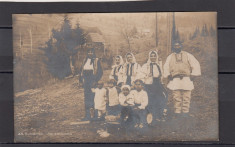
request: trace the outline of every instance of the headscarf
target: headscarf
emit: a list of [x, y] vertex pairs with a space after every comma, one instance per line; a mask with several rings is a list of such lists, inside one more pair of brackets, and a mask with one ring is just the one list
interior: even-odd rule
[[132, 57], [132, 63], [136, 63], [136, 59], [134, 55], [134, 54], [129, 52], [129, 54], [128, 52], [125, 56], [126, 60], [126, 63], [130, 63], [127, 61], [127, 55], [131, 55]]
[[[158, 58], [159, 60], [157, 51], [150, 51], [149, 53], [149, 57], [147, 63], [148, 64], [150, 64], [150, 70], [152, 73], [153, 75], [153, 64], [155, 64], [156, 62], [157, 67], [161, 76], [161, 73], [162, 75], [161, 70], [159, 65], [159, 61]], [[153, 53], [157, 54], [156, 55], [156, 59], [155, 63], [152, 64], [151, 60], [150, 59], [150, 55]]]
[[129, 85], [123, 85], [121, 88], [122, 91], [124, 88], [128, 88], [130, 92], [131, 88]]
[[[120, 60], [120, 61], [119, 65], [123, 65], [124, 63], [123, 59], [121, 55], [117, 55], [116, 57], [115, 55], [115, 60], [118, 56]], [[115, 65], [114, 63], [113, 67], [118, 66], [115, 61]]]
[[151, 63], [150, 56], [153, 52], [154, 53], [156, 54], [156, 59], [155, 63], [159, 64], [158, 58], [158, 54], [157, 51], [151, 51], [150, 50], [148, 59], [147, 63]]

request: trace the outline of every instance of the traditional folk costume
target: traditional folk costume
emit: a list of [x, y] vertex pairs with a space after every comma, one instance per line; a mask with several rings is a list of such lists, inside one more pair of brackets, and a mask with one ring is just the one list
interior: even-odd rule
[[[142, 67], [142, 73], [143, 77], [142, 78], [145, 84], [145, 87], [148, 94], [149, 99], [149, 103], [148, 107], [150, 111], [153, 115], [153, 121], [155, 121], [157, 119], [162, 119], [164, 109], [166, 109], [168, 98], [167, 92], [163, 86], [162, 82], [161, 81], [162, 75], [162, 71], [158, 61], [158, 55], [156, 51], [150, 51], [149, 54], [149, 58], [147, 62]], [[150, 59], [150, 57], [151, 53], [157, 54], [156, 55], [156, 61], [152, 62]]]
[[98, 89], [100, 88], [94, 88], [96, 89], [92, 89], [92, 93], [93, 92], [95, 93], [94, 102], [94, 108], [96, 112], [98, 118], [102, 117], [105, 113], [106, 111], [106, 89], [104, 88]]
[[111, 115], [118, 115], [120, 112], [119, 98], [118, 89], [117, 90], [116, 86], [115, 86], [111, 88], [107, 88], [107, 95], [109, 104], [108, 105], [108, 114]]
[[194, 88], [194, 86], [193, 82], [190, 78], [190, 76], [200, 76], [201, 72], [200, 65], [196, 58], [191, 54], [187, 52], [183, 51], [182, 51], [178, 53], [173, 53], [168, 56], [164, 65], [164, 76], [166, 79], [169, 75], [173, 79], [168, 83], [167, 87], [171, 90], [173, 91], [174, 107], [175, 108], [174, 112], [177, 113], [187, 113], [189, 112], [191, 96], [191, 92]]
[[135, 90], [132, 90], [130, 93], [133, 95], [134, 99], [134, 101], [136, 109], [134, 109], [135, 117], [136, 117], [135, 122], [138, 124], [142, 124], [140, 123], [145, 124], [146, 122], [146, 117], [147, 113], [146, 108], [148, 104], [148, 97], [147, 92], [143, 90], [139, 91]]
[[109, 79], [113, 79], [117, 81], [117, 84], [119, 84], [121, 80], [123, 75], [122, 76], [122, 72], [119, 72], [123, 70], [123, 64], [124, 64], [122, 56], [118, 55], [117, 57], [116, 55], [116, 59], [118, 57], [120, 59], [120, 63], [118, 64], [114, 63], [116, 64], [112, 66], [112, 68], [111, 72], [109, 76]]
[[[125, 126], [123, 127], [127, 127], [133, 123], [134, 117], [133, 109], [134, 105], [135, 105], [134, 100], [133, 94], [129, 93], [129, 94], [125, 96], [122, 92], [119, 95], [119, 102], [122, 108], [121, 109], [121, 116], [120, 116], [122, 127], [125, 123]], [[130, 92], [131, 89], [129, 85], [124, 85], [120, 88], [123, 90], [123, 88], [128, 88]]]
[[137, 63], [135, 58], [133, 54], [131, 53], [127, 53], [126, 56], [127, 59], [127, 55], [131, 55], [132, 57], [132, 63], [129, 63], [126, 59], [126, 63], [123, 66], [123, 70], [121, 72], [122, 76], [123, 74], [122, 79], [121, 79], [117, 82], [120, 83], [122, 82], [127, 85], [131, 86], [135, 80], [139, 78], [140, 75], [139, 75], [141, 71], [141, 66]]
[[93, 55], [94, 56], [90, 57], [87, 55], [83, 63], [80, 71], [81, 71], [79, 79], [79, 82], [83, 83], [84, 90], [84, 94], [85, 112], [85, 118], [83, 119], [90, 120], [91, 117], [90, 112], [91, 108], [94, 108], [94, 93], [92, 93], [91, 89], [94, 83], [98, 82], [101, 78], [103, 74], [103, 72], [100, 61], [95, 55], [94, 50], [92, 50], [93, 51]]

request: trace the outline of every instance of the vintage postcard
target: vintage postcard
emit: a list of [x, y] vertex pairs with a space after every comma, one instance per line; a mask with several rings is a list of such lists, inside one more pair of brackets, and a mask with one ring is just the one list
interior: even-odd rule
[[219, 137], [218, 106], [218, 80], [217, 29], [217, 12], [176, 12], [160, 13], [153, 12], [149, 13], [90, 13], [56, 14], [13, 14], [14, 74], [14, 114], [15, 142], [117, 142], [147, 142], [170, 141], [218, 141]]

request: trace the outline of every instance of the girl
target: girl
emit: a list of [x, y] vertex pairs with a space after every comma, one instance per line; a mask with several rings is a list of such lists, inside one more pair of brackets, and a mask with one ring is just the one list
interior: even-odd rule
[[81, 72], [79, 78], [79, 83], [82, 83], [84, 88], [84, 94], [85, 112], [85, 116], [83, 119], [83, 121], [89, 121], [91, 117], [90, 112], [91, 108], [95, 107], [94, 106], [94, 94], [91, 90], [92, 86], [100, 80], [103, 74], [103, 72], [100, 61], [97, 57], [96, 59], [95, 51], [93, 48], [89, 48], [87, 52], [87, 56], [84, 61], [82, 65], [80, 70]]
[[168, 100], [167, 97], [167, 93], [161, 82], [162, 75], [162, 71], [158, 60], [158, 55], [156, 51], [150, 51], [149, 53], [149, 57], [147, 63], [142, 66], [142, 71], [143, 77], [145, 84], [146, 90], [148, 94], [149, 100], [149, 108], [153, 115], [153, 124], [154, 122], [154, 121], [159, 120], [163, 118], [163, 114], [164, 108], [166, 112], [166, 104]]
[[95, 94], [94, 101], [95, 117], [99, 119], [104, 118], [104, 116], [106, 112], [106, 90], [107, 89], [103, 88], [104, 83], [102, 82], [98, 82], [97, 87], [98, 88], [92, 88], [92, 92], [96, 93]]
[[122, 79], [122, 75], [120, 71], [123, 69], [123, 63], [124, 65], [122, 56], [119, 55], [115, 57], [115, 65], [112, 66], [112, 68], [111, 72], [109, 76], [109, 79], [113, 79], [117, 81], [117, 85], [118, 84], [122, 81], [119, 81]]
[[121, 72], [123, 76], [122, 75], [123, 79], [121, 81], [125, 84], [130, 86], [133, 85], [134, 81], [139, 78], [139, 74], [141, 71], [141, 66], [137, 63], [135, 58], [133, 54], [131, 53], [127, 53], [126, 56], [126, 63], [124, 64], [122, 72]]

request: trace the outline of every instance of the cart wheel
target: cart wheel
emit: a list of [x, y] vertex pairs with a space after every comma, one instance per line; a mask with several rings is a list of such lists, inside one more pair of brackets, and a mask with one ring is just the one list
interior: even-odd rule
[[151, 124], [153, 120], [153, 118], [152, 113], [148, 113], [146, 117], [147, 123], [147, 124]]

